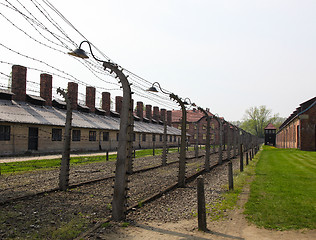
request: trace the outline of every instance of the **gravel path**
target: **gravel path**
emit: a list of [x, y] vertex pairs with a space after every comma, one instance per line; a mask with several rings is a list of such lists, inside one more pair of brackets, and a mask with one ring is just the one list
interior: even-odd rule
[[[48, 239], [53, 238], [50, 233], [64, 226], [73, 224], [73, 228], [77, 227], [82, 231], [92, 226], [97, 222], [111, 216], [111, 207], [113, 179], [102, 181], [77, 187], [65, 192], [56, 191], [22, 200], [13, 201], [0, 206], [0, 239], [17, 238], [27, 239], [31, 236]], [[135, 212], [128, 214], [129, 219], [159, 219], [163, 221], [175, 221], [184, 217], [191, 217], [195, 202], [195, 182], [189, 184], [187, 188], [178, 189], [165, 195], [161, 198]], [[16, 197], [48, 190], [57, 187], [58, 170], [29, 173], [25, 174], [0, 177], [1, 201]], [[129, 205], [137, 204], [144, 199], [158, 192], [177, 181], [178, 163], [145, 172], [130, 175]], [[71, 183], [77, 183], [112, 175], [115, 166], [115, 162], [105, 162], [71, 167]], [[227, 175], [226, 164], [206, 174], [205, 182], [209, 188], [206, 192], [209, 199], [216, 199], [220, 190], [220, 186], [226, 183]], [[134, 163], [134, 170], [161, 165], [161, 155], [136, 159]], [[187, 160], [187, 176], [203, 168], [205, 158]], [[168, 162], [178, 160], [178, 153], [168, 154]], [[210, 156], [212, 165], [217, 162], [218, 156], [214, 154]], [[187, 157], [193, 156], [194, 152], [188, 152]]]

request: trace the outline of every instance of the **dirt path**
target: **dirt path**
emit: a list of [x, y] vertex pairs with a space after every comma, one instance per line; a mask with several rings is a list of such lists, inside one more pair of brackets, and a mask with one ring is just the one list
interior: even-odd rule
[[316, 230], [284, 231], [274, 231], [258, 228], [256, 226], [249, 224], [242, 213], [244, 205], [247, 201], [249, 193], [249, 185], [245, 187], [237, 204], [237, 208], [229, 212], [227, 220], [208, 222], [207, 225], [210, 231], [205, 233], [197, 230], [197, 218], [180, 221], [175, 223], [145, 222], [137, 222], [132, 224], [126, 228], [120, 227], [118, 229], [115, 233], [108, 233], [104, 235], [99, 235], [97, 239], [144, 239], [155, 239], [160, 240], [164, 239], [173, 240], [179, 239], [184, 240], [198, 240], [211, 239], [213, 240], [228, 239], [265, 240], [316, 240]]

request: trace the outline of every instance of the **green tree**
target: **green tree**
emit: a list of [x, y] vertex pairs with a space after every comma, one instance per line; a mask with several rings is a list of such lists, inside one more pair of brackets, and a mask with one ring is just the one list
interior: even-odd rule
[[279, 116], [279, 114], [276, 114], [272, 115], [272, 111], [265, 106], [263, 105], [264, 106], [255, 107], [251, 107], [245, 111], [245, 114], [242, 122], [240, 126], [243, 129], [248, 132], [261, 138], [265, 137], [264, 136], [264, 128], [270, 123], [274, 124], [277, 129], [283, 121], [282, 120]]

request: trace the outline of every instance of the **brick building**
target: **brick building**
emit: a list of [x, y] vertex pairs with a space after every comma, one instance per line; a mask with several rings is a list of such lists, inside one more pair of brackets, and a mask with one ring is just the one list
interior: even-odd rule
[[[199, 144], [205, 145], [206, 141], [206, 134], [207, 120], [205, 114], [198, 110], [194, 108], [193, 110], [187, 110], [187, 122], [186, 126], [187, 132], [190, 136], [188, 140], [190, 144], [195, 144], [197, 140]], [[211, 118], [210, 129], [211, 143], [219, 144], [219, 124], [217, 120], [213, 118]], [[181, 130], [181, 126], [182, 112], [181, 110], [173, 110], [172, 113], [172, 126]], [[213, 115], [209, 110], [210, 109], [206, 109], [210, 117], [214, 116]]]
[[[62, 151], [64, 139], [66, 110], [66, 106], [65, 102], [56, 99], [52, 99], [52, 76], [47, 74], [41, 74], [40, 79], [40, 96], [35, 96], [26, 94], [26, 77], [27, 69], [22, 66], [14, 65], [12, 68], [12, 90], [0, 89], [0, 155], [13, 155], [29, 153], [53, 153]], [[73, 111], [71, 151], [82, 151], [113, 150], [117, 149], [120, 118], [119, 118], [122, 105], [122, 97], [118, 95], [115, 99], [116, 112], [110, 109], [110, 93], [106, 92], [102, 92], [102, 105], [100, 109], [95, 106], [95, 95], [96, 91], [94, 87], [86, 87], [86, 105], [78, 104], [78, 84], [69, 81], [68, 86], [68, 91], [72, 104]], [[133, 144], [135, 148], [151, 148], [155, 142], [156, 147], [162, 146], [164, 129], [162, 119], [167, 118], [169, 125], [167, 129], [168, 140], [167, 144], [170, 146], [176, 146], [181, 136], [181, 131], [171, 126], [171, 111], [166, 111], [155, 106], [152, 113], [150, 105], [146, 108], [148, 113], [147, 118], [143, 116], [142, 108], [138, 109], [134, 116], [134, 131]], [[137, 103], [138, 106], [143, 105], [142, 101]]]
[[279, 148], [297, 148], [303, 150], [312, 151], [316, 151], [316, 97], [302, 103], [284, 122], [280, 127], [276, 137], [276, 146]]

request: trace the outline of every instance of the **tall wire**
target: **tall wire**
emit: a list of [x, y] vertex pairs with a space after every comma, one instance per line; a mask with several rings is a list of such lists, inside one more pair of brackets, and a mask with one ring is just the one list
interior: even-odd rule
[[[0, 3], [2, 7], [6, 8], [17, 13], [39, 34], [40, 38], [36, 37], [27, 30], [19, 26], [19, 21], [2, 11], [0, 11], [0, 15], [10, 24], [16, 29], [21, 32], [31, 40], [43, 46], [60, 54], [66, 55], [66, 51], [79, 47], [73, 39], [72, 35], [63, 28], [62, 22], [69, 26], [77, 34], [84, 40], [88, 40], [69, 20], [54, 7], [50, 1], [46, 0], [30, 0], [30, 2], [35, 8], [35, 10], [31, 10], [27, 7], [25, 2], [16, 0], [17, 4], [12, 4], [13, 1], [5, 0], [6, 3]], [[146, 91], [153, 83], [128, 70], [123, 68], [124, 74], [129, 75], [128, 77], [132, 90], [136, 96], [169, 108], [178, 108], [178, 104], [174, 102], [166, 95], [162, 93], [154, 93]], [[96, 80], [113, 86], [112, 88], [108, 88], [95, 85], [96, 89], [100, 89], [110, 91], [115, 91], [120, 89], [120, 84], [113, 78], [116, 76], [104, 70], [102, 65], [91, 57], [87, 60], [83, 60], [74, 58], [78, 62], [93, 75]], [[76, 82], [84, 86], [91, 86], [91, 81], [79, 79], [72, 74], [66, 71], [49, 64], [46, 60], [42, 60], [15, 50], [0, 42], [0, 46], [4, 48], [12, 53], [46, 66], [54, 71], [44, 71], [64, 79]], [[106, 61], [114, 62], [90, 41], [93, 50]], [[28, 68], [38, 71], [42, 69], [28, 66]], [[0, 63], [9, 63], [0, 59]], [[112, 78], [112, 81], [105, 79], [109, 77]], [[58, 20], [52, 14], [57, 14]], [[38, 16], [40, 16], [44, 19], [41, 21]], [[172, 92], [165, 89], [162, 89], [167, 92]]]

